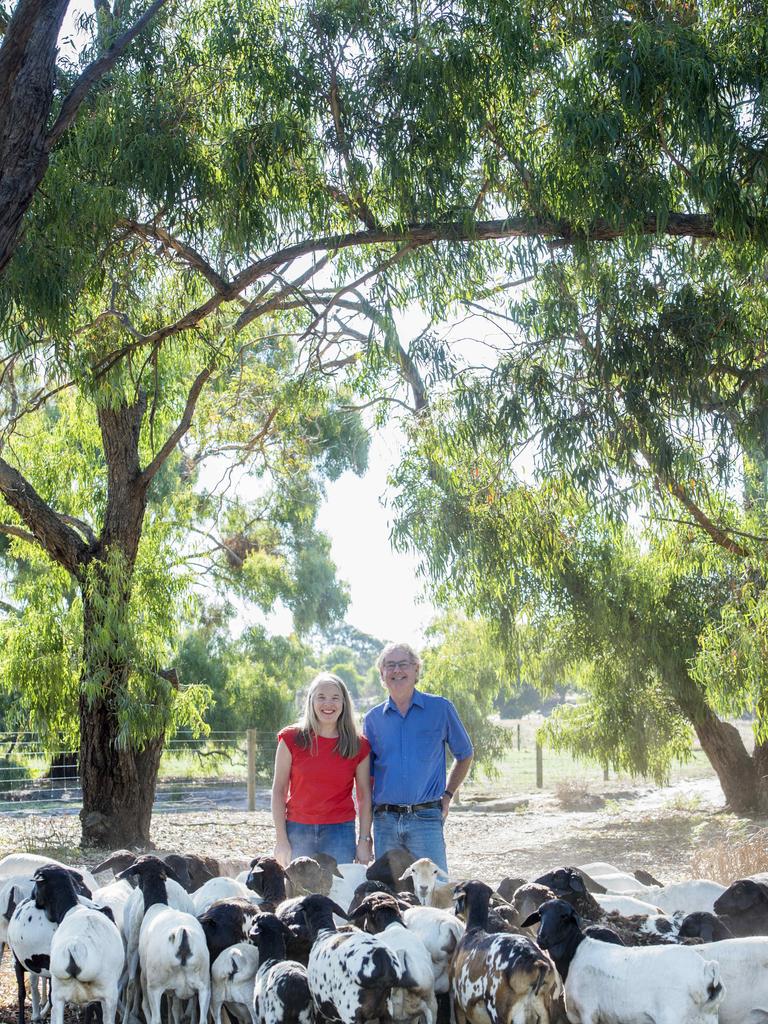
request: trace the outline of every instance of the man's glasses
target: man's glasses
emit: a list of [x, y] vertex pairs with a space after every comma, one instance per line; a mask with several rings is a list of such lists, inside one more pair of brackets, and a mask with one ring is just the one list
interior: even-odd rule
[[392, 662], [384, 662], [382, 667], [385, 671], [404, 670], [415, 663], [410, 660], [402, 660], [404, 661]]

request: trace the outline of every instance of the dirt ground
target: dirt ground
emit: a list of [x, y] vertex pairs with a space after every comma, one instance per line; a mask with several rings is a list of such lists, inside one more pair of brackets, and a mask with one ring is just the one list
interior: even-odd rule
[[[451, 811], [446, 829], [450, 875], [456, 878], [478, 877], [496, 885], [505, 875], [532, 878], [554, 867], [604, 860], [626, 870], [647, 869], [664, 883], [699, 874], [694, 867], [704, 851], [727, 847], [734, 835], [745, 835], [759, 823], [743, 822], [722, 810], [723, 796], [715, 781], [686, 782], [664, 789], [641, 785], [629, 791], [606, 793], [607, 800], [598, 810], [564, 810], [552, 794], [534, 794], [515, 811], [489, 811], [480, 803]], [[246, 860], [256, 854], [272, 852], [273, 830], [268, 812], [199, 812], [154, 815], [151, 838], [159, 849], [201, 853], [222, 858]], [[39, 852], [73, 863], [95, 864], [105, 851], [79, 849], [77, 816], [42, 816], [16, 817], [3, 813], [0, 831], [0, 856], [17, 851]], [[7, 955], [0, 969], [0, 1023], [11, 1024], [16, 1020], [15, 984]]]

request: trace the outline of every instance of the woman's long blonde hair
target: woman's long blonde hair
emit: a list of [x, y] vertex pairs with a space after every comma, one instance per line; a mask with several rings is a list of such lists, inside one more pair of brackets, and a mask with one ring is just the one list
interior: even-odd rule
[[296, 740], [297, 745], [304, 749], [311, 748], [313, 754], [317, 753], [317, 741], [319, 722], [314, 709], [313, 700], [315, 693], [321, 685], [330, 683], [338, 686], [342, 696], [342, 710], [337, 722], [339, 735], [335, 750], [344, 758], [356, 757], [360, 747], [360, 737], [354, 716], [350, 695], [343, 681], [335, 674], [324, 672], [314, 677], [309, 686]]

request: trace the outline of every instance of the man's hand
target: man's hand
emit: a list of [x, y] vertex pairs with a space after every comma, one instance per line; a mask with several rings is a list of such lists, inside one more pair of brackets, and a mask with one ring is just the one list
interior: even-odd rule
[[442, 820], [445, 821], [448, 815], [451, 803], [452, 797], [447, 792], [442, 795]]

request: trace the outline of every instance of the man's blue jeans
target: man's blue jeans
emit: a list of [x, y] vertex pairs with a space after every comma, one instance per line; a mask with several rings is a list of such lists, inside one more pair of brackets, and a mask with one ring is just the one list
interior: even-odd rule
[[347, 822], [332, 824], [308, 824], [286, 821], [286, 831], [291, 850], [292, 858], [303, 856], [310, 856], [322, 852], [332, 855], [339, 863], [352, 863], [355, 859], [356, 850], [355, 831], [355, 820]]
[[447, 873], [447, 860], [443, 830], [442, 811], [440, 807], [416, 810], [406, 815], [390, 811], [374, 812], [373, 821], [373, 829], [375, 852], [377, 858], [389, 850], [399, 847], [407, 847], [416, 858], [428, 857]]

